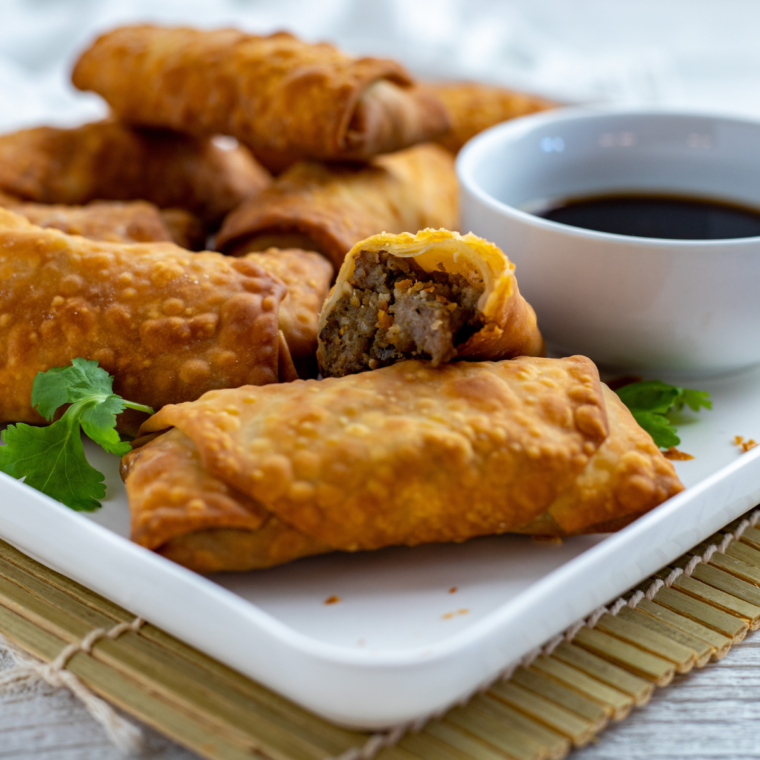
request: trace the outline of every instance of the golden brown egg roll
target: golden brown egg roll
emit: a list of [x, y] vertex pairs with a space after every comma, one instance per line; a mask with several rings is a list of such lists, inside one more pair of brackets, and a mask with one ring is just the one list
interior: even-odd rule
[[392, 155], [379, 157], [365, 166], [330, 165], [314, 162], [299, 163], [280, 176], [272, 186], [252, 201], [243, 204], [226, 218], [216, 240], [218, 250], [234, 255], [274, 247], [295, 247], [324, 253], [339, 269], [346, 254], [358, 241], [381, 232], [397, 233], [422, 229], [427, 227], [457, 229], [459, 225], [458, 202], [458, 186], [452, 157], [444, 150], [432, 144], [424, 144]]
[[[95, 360], [115, 377], [114, 391], [125, 398], [157, 409], [168, 403], [194, 399], [211, 389], [277, 382], [280, 374], [278, 312], [286, 287], [251, 260], [229, 258], [213, 252], [192, 253], [168, 243], [129, 245], [97, 242], [34, 226], [19, 215], [0, 209], [0, 422], [43, 422], [31, 405], [32, 382], [38, 372], [65, 365], [77, 357]], [[122, 417], [121, 429], [129, 433], [135, 421]]]
[[504, 88], [499, 86], [467, 82], [431, 82], [424, 85], [445, 104], [451, 120], [451, 128], [437, 138], [435, 141], [456, 155], [467, 141], [484, 130], [504, 121], [557, 107], [558, 104], [541, 97]]
[[81, 205], [94, 200], [146, 200], [162, 208], [183, 208], [200, 217], [205, 222], [214, 224], [245, 199], [258, 193], [271, 182], [271, 177], [243, 147], [225, 148], [208, 139], [198, 138], [163, 130], [134, 129], [114, 120], [106, 120], [71, 129], [41, 127], [0, 135], [0, 189], [29, 201], [54, 204]]
[[174, 241], [157, 207], [144, 201], [125, 202], [96, 202], [83, 206], [69, 206], [57, 204], [41, 204], [15, 201], [4, 195], [0, 200], [0, 206], [24, 217], [39, 227], [56, 229], [70, 235], [78, 235], [94, 240], [110, 242], [133, 243]]
[[328, 292], [333, 276], [333, 268], [329, 261], [317, 253], [294, 249], [270, 249], [265, 252], [247, 254], [245, 258], [256, 263], [268, 273], [282, 281], [286, 285], [287, 293], [279, 308], [279, 326], [284, 336], [298, 374], [302, 378], [317, 377], [317, 338], [319, 313]]
[[602, 393], [595, 366], [584, 356], [558, 360], [522, 357], [513, 361], [447, 364], [434, 369], [429, 363], [413, 361], [350, 377], [211, 393], [194, 403], [166, 407], [141, 428], [146, 435], [174, 427], [127, 455], [121, 463], [131, 510], [133, 540], [200, 572], [266, 567], [311, 554], [461, 540], [488, 533], [533, 532], [526, 526], [537, 525], [539, 534], [566, 535], [595, 530], [631, 520], [683, 489], [673, 469], [643, 431]]
[[255, 36], [231, 29], [210, 31], [142, 25], [121, 27], [99, 37], [77, 62], [71, 79], [77, 88], [99, 92], [122, 119], [134, 124], [169, 128], [197, 135], [231, 134], [265, 159], [269, 154], [278, 165], [301, 158], [364, 160], [430, 139], [448, 128], [448, 117], [442, 103], [429, 91], [415, 86], [406, 69], [393, 61], [370, 58], [352, 58], [328, 44], [308, 44], [283, 31], [269, 36]]
[[431, 359], [433, 366], [457, 358], [476, 359], [503, 359], [521, 355], [543, 356], [545, 349], [533, 309], [520, 294], [512, 263], [498, 247], [470, 233], [464, 236], [445, 230], [425, 230], [416, 234], [379, 234], [357, 243], [347, 256], [338, 274], [335, 284], [322, 309], [319, 322], [319, 365], [324, 376], [342, 376], [414, 358]]

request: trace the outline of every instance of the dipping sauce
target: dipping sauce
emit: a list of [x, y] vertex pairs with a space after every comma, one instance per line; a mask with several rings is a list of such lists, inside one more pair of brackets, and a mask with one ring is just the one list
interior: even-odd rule
[[720, 240], [760, 236], [760, 210], [751, 207], [698, 197], [631, 193], [571, 198], [536, 214], [542, 218], [568, 225], [596, 231], [636, 237], [693, 240]]

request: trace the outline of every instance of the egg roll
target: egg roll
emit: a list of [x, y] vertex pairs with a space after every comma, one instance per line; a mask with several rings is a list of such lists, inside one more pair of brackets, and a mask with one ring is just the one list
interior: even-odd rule
[[120, 27], [99, 37], [79, 59], [71, 77], [75, 87], [100, 93], [119, 117], [133, 124], [167, 128], [198, 135], [226, 134], [235, 137], [265, 159], [270, 154], [279, 165], [302, 158], [362, 160], [430, 139], [448, 128], [448, 117], [442, 104], [432, 93], [415, 85], [407, 71], [397, 62], [373, 58], [354, 58], [325, 43], [308, 44], [285, 32], [259, 37], [231, 29], [208, 31], [140, 25]]
[[[222, 147], [213, 140], [188, 136], [165, 130], [133, 129], [115, 120], [105, 120], [70, 129], [41, 127], [0, 135], [0, 189], [28, 201], [53, 204], [82, 205], [94, 200], [146, 200], [162, 208], [181, 208], [191, 212], [209, 224], [217, 224], [223, 216], [245, 199], [258, 193], [271, 182], [271, 177], [243, 147]], [[137, 85], [130, 79], [130, 88]]]
[[[69, 364], [76, 357], [98, 361], [114, 378], [114, 392], [132, 401], [158, 409], [165, 404], [196, 399], [210, 389], [276, 383], [280, 375], [278, 308], [286, 292], [285, 285], [252, 261], [229, 258], [213, 252], [192, 253], [167, 242], [129, 245], [98, 242], [35, 226], [19, 215], [0, 209], [0, 422], [44, 422], [31, 405], [32, 383], [38, 372]], [[120, 430], [134, 433], [140, 421], [129, 415], [120, 419]]]
[[331, 260], [336, 269], [340, 267], [346, 254], [357, 242], [377, 233], [415, 231], [429, 227], [455, 229], [459, 227], [458, 188], [453, 158], [443, 148], [430, 144], [424, 144], [395, 154], [379, 157], [365, 166], [331, 165], [315, 162], [303, 162], [292, 167], [254, 200], [244, 203], [225, 219], [216, 241], [218, 250], [234, 255], [275, 247], [294, 247], [320, 252]]
[[557, 107], [559, 104], [538, 96], [520, 92], [498, 86], [468, 82], [435, 82], [424, 85], [445, 104], [451, 121], [451, 127], [444, 133], [438, 136], [435, 141], [455, 154], [473, 137], [486, 129], [504, 121]]
[[376, 235], [356, 244], [346, 258], [320, 314], [318, 359], [323, 376], [342, 376], [414, 358], [430, 359], [433, 366], [458, 358], [475, 360], [508, 358], [521, 355], [542, 356], [545, 349], [533, 309], [520, 294], [512, 263], [498, 247], [470, 233], [464, 236], [445, 230], [424, 230], [417, 234]]
[[144, 201], [125, 202], [95, 202], [82, 206], [69, 206], [57, 204], [42, 204], [22, 202], [0, 194], [0, 206], [24, 217], [39, 227], [56, 229], [70, 235], [79, 235], [93, 240], [122, 243], [163, 242], [174, 240], [158, 208]]
[[302, 378], [317, 377], [317, 338], [319, 313], [328, 292], [333, 276], [333, 268], [329, 261], [317, 253], [294, 249], [271, 249], [265, 252], [247, 254], [245, 259], [256, 263], [268, 273], [282, 281], [286, 287], [286, 295], [279, 308], [279, 327], [283, 334], [298, 374]]
[[[527, 531], [534, 524], [540, 534], [565, 535], [605, 528], [614, 520], [629, 521], [682, 490], [673, 468], [643, 431], [630, 431], [631, 418], [610, 414], [594, 364], [584, 357], [549, 359], [523, 357], [511, 361], [449, 364], [434, 368], [429, 362], [411, 361], [360, 375], [210, 393], [194, 403], [166, 407], [141, 427], [146, 440], [121, 461], [130, 506], [133, 541], [200, 572], [262, 568], [321, 552], [377, 549], [385, 546], [460, 541], [480, 535]], [[541, 521], [549, 509], [569, 516]]]

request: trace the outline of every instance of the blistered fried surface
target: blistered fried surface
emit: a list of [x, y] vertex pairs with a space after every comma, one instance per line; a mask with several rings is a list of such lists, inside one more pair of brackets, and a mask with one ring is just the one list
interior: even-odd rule
[[[498, 247], [470, 233], [464, 236], [445, 230], [424, 230], [415, 235], [407, 233], [397, 235], [383, 233], [358, 242], [347, 255], [320, 315], [320, 342], [318, 356], [323, 374], [327, 376], [343, 374], [340, 363], [340, 354], [332, 344], [328, 344], [325, 329], [334, 313], [346, 299], [351, 300], [356, 283], [354, 276], [356, 264], [364, 252], [385, 252], [402, 259], [411, 259], [424, 270], [457, 274], [476, 282], [484, 291], [476, 307], [484, 325], [464, 342], [455, 346], [455, 357], [474, 359], [500, 359], [523, 355], [544, 355], [544, 342], [538, 329], [535, 312], [520, 294], [514, 272], [514, 266]], [[341, 335], [331, 335], [329, 339], [351, 341], [358, 325], [346, 324]], [[385, 314], [385, 320], [393, 320], [392, 316]]]
[[21, 215], [39, 227], [56, 229], [70, 235], [79, 235], [93, 240], [122, 243], [165, 242], [173, 240], [159, 210], [154, 205], [142, 201], [128, 202], [96, 202], [83, 206], [69, 206], [57, 204], [47, 204], [8, 202], [0, 197], [0, 205], [9, 210]]
[[245, 199], [258, 193], [272, 181], [268, 172], [256, 162], [245, 148], [226, 149], [209, 140], [161, 130], [133, 129], [117, 121], [109, 120], [87, 124], [73, 129], [41, 127], [0, 135], [0, 189], [30, 201], [55, 204], [80, 205], [95, 200], [146, 200], [162, 208], [177, 207], [188, 210], [210, 223], [216, 222]]
[[518, 92], [501, 87], [471, 82], [441, 82], [424, 85], [444, 103], [449, 114], [452, 124], [451, 128], [435, 140], [453, 153], [457, 153], [468, 140], [488, 128], [504, 121], [556, 107], [558, 104], [534, 95]]
[[125, 245], [96, 242], [33, 226], [21, 217], [0, 208], [0, 422], [42, 421], [30, 404], [32, 381], [38, 372], [67, 364], [76, 356], [97, 361], [115, 377], [114, 391], [126, 398], [158, 409], [165, 404], [194, 399], [210, 389], [278, 382], [278, 308], [286, 288], [251, 261], [231, 259], [215, 253], [191, 253], [168, 243]]
[[196, 444], [207, 472], [257, 501], [280, 520], [335, 549], [351, 550], [436, 541], [460, 541], [481, 534], [506, 532], [535, 518], [569, 487], [607, 435], [607, 424], [596, 367], [584, 356], [561, 360], [526, 358], [496, 363], [461, 363], [432, 368], [424, 362], [408, 362], [350, 377], [211, 393], [194, 403], [166, 407], [143, 426], [144, 433], [177, 427]]
[[603, 384], [602, 388], [610, 426], [610, 435], [597, 451], [586, 468], [569, 489], [558, 497], [548, 511], [554, 528], [547, 531], [553, 535], [572, 535], [576, 533], [612, 530], [623, 526], [684, 489], [672, 464], [665, 458], [648, 433], [638, 425], [629, 411], [615, 393]]
[[283, 332], [295, 365], [301, 377], [316, 377], [316, 360], [318, 321], [320, 310], [328, 293], [334, 270], [329, 261], [318, 253], [292, 249], [271, 249], [265, 252], [248, 254], [245, 258], [256, 263], [271, 275], [281, 280], [286, 285], [287, 293], [279, 308], [279, 327]]
[[[251, 202], [244, 203], [226, 219], [217, 238], [217, 248], [227, 253], [241, 253], [271, 246], [286, 247], [293, 245], [292, 234], [302, 235], [296, 245], [324, 253], [339, 269], [346, 254], [357, 242], [377, 233], [415, 232], [426, 227], [459, 229], [458, 186], [452, 156], [438, 146], [427, 144], [376, 159], [366, 166], [330, 165], [313, 162], [299, 163], [280, 176], [271, 187]], [[277, 236], [285, 238], [281, 245]]]
[[122, 463], [126, 472], [134, 467], [134, 475], [126, 479], [128, 499], [133, 503], [131, 533], [134, 540], [150, 548], [156, 548], [176, 535], [215, 527], [219, 525], [256, 530], [268, 520], [269, 513], [244, 494], [235, 491], [222, 481], [212, 476], [203, 468], [198, 451], [191, 440], [175, 429], [126, 456]]
[[144, 25], [119, 28], [98, 38], [77, 62], [72, 79], [77, 88], [97, 91], [125, 121], [143, 125], [166, 127], [194, 134], [230, 134], [265, 157], [272, 153], [278, 166], [301, 157], [325, 159], [361, 159], [403, 148], [433, 137], [448, 128], [448, 117], [441, 102], [431, 92], [414, 86], [405, 68], [392, 61], [369, 58], [354, 59], [328, 44], [307, 44], [285, 32], [259, 37], [231, 29], [209, 31]]

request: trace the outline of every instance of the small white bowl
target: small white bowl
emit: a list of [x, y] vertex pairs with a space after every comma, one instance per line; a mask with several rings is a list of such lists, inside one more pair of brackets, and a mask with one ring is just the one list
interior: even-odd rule
[[496, 126], [471, 140], [457, 158], [463, 217], [462, 231], [471, 231], [498, 244], [515, 264], [520, 289], [537, 312], [539, 325], [552, 351], [584, 354], [603, 365], [634, 370], [700, 374], [733, 370], [760, 362], [760, 237], [704, 241], [643, 238], [596, 232], [549, 221], [521, 210], [552, 199], [621, 192], [669, 193], [733, 201], [760, 209], [760, 121], [670, 111], [614, 108], [573, 108], [527, 117]]

